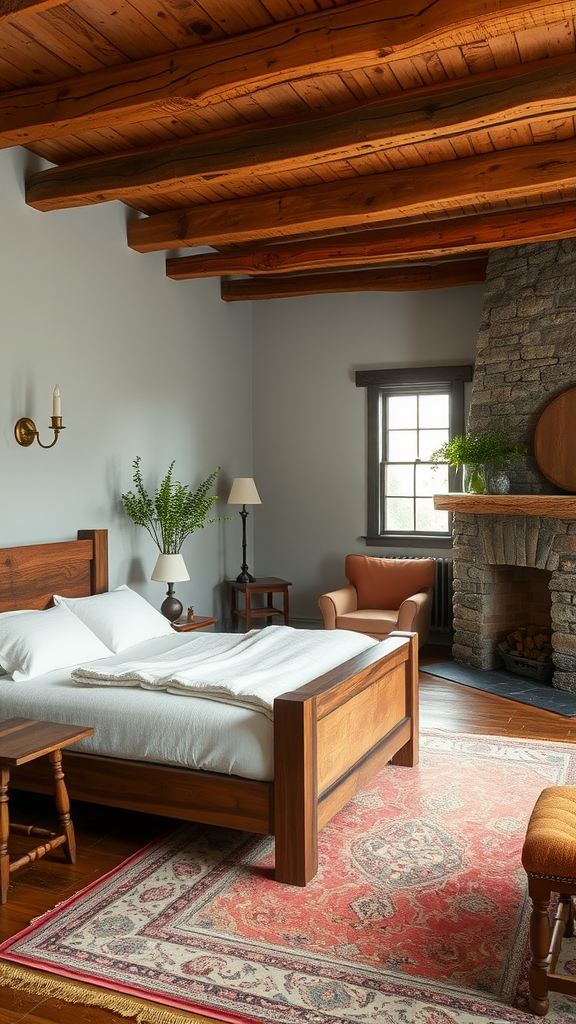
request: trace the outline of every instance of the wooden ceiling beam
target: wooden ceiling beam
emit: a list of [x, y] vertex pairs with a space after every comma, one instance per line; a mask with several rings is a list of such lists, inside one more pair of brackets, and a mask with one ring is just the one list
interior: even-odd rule
[[487, 257], [477, 259], [431, 265], [402, 268], [293, 276], [260, 277], [255, 279], [225, 280], [221, 281], [221, 298], [227, 302], [237, 301], [292, 297], [315, 294], [368, 291], [409, 291], [456, 287], [466, 285], [484, 283], [486, 275]]
[[320, 269], [326, 270], [378, 264], [412, 262], [421, 259], [431, 259], [464, 253], [482, 252], [489, 249], [576, 236], [576, 202], [533, 208], [422, 222], [408, 226], [330, 236], [304, 241], [279, 243], [168, 259], [166, 263], [166, 275], [174, 281], [228, 275], [264, 275], [294, 273]]
[[228, 184], [248, 174], [280, 173], [336, 159], [346, 159], [389, 148], [458, 135], [505, 124], [510, 128], [519, 123], [561, 113], [571, 118], [576, 105], [576, 66], [574, 55], [479, 75], [469, 79], [411, 91], [408, 96], [387, 98], [328, 116], [266, 128], [237, 130], [138, 150], [130, 153], [73, 162], [37, 173], [28, 180], [26, 196], [28, 204], [41, 211], [75, 207], [117, 199], [137, 205], [138, 200], [163, 192], [189, 190], [210, 181]]
[[457, 37], [459, 42], [473, 41], [484, 25], [492, 32], [532, 28], [573, 14], [572, 0], [468, 0], [465, 6], [458, 0], [436, 0], [423, 6], [421, 0], [395, 0], [394, 4], [375, 0], [357, 0], [352, 4], [311, 14], [232, 37], [88, 73], [58, 82], [7, 92], [0, 99], [0, 146], [23, 145], [55, 136], [120, 125], [180, 113], [194, 106], [232, 97], [239, 88], [245, 93], [317, 73], [350, 71], [387, 62], [393, 57], [418, 55]]
[[411, 217], [424, 217], [439, 210], [480, 203], [485, 207], [491, 202], [517, 197], [538, 197], [542, 191], [573, 189], [576, 185], [576, 145], [570, 140], [524, 147], [419, 167], [294, 189], [287, 191], [169, 211], [131, 222], [128, 226], [128, 245], [140, 252], [204, 245], [215, 246], [358, 227]]

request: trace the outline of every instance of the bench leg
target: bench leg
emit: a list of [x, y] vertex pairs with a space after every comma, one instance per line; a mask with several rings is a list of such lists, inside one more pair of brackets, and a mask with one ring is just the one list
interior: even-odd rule
[[64, 773], [62, 769], [62, 753], [60, 749], [56, 749], [48, 754], [53, 771], [55, 803], [62, 831], [67, 836], [63, 847], [67, 862], [76, 863], [76, 846], [74, 829], [70, 814], [70, 804], [67, 790], [64, 779]]
[[10, 874], [10, 865], [8, 845], [10, 827], [9, 823], [8, 792], [10, 777], [9, 767], [3, 766], [0, 770], [0, 904], [4, 904], [7, 899]]
[[575, 924], [574, 911], [574, 902], [571, 895], [561, 896], [562, 902], [568, 903], [568, 912], [564, 934], [564, 937], [574, 937], [574, 928]]
[[551, 931], [549, 914], [550, 890], [545, 888], [541, 881], [530, 879], [529, 890], [532, 903], [532, 909], [530, 921], [530, 945], [532, 957], [529, 978], [529, 1006], [532, 1013], [541, 1016], [545, 1016], [549, 1009], [548, 988], [548, 972], [551, 937]]

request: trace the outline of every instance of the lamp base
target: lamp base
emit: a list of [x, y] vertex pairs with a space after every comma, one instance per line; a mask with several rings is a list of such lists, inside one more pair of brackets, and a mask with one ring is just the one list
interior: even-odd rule
[[182, 603], [169, 591], [167, 596], [161, 606], [161, 612], [169, 621], [173, 622], [181, 616], [183, 609]]
[[243, 570], [236, 578], [236, 581], [242, 583], [255, 582], [255, 577], [250, 574], [247, 570]]

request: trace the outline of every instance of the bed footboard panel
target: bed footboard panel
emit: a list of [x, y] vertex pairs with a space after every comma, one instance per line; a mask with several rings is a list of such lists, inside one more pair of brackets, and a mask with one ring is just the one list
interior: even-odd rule
[[366, 784], [388, 762], [409, 766], [418, 763], [418, 706], [417, 637], [413, 634], [396, 634], [390, 644], [372, 650], [292, 693], [285, 694], [275, 701], [275, 801], [276, 880], [304, 886], [316, 873], [318, 865], [317, 831]]

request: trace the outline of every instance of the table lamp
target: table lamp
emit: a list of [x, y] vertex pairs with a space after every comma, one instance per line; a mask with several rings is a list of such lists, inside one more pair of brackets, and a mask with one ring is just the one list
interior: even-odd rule
[[246, 520], [248, 513], [245, 505], [261, 504], [261, 500], [258, 493], [253, 478], [235, 478], [227, 501], [228, 504], [234, 504], [243, 505], [239, 513], [242, 519], [242, 562], [241, 571], [236, 580], [241, 583], [254, 582], [254, 578], [248, 571], [248, 566], [246, 562]]
[[168, 583], [167, 596], [162, 604], [161, 609], [162, 614], [172, 622], [182, 614], [183, 607], [181, 602], [174, 595], [174, 582], [190, 580], [183, 558], [182, 554], [173, 554], [161, 553], [158, 558], [151, 577], [152, 580]]

